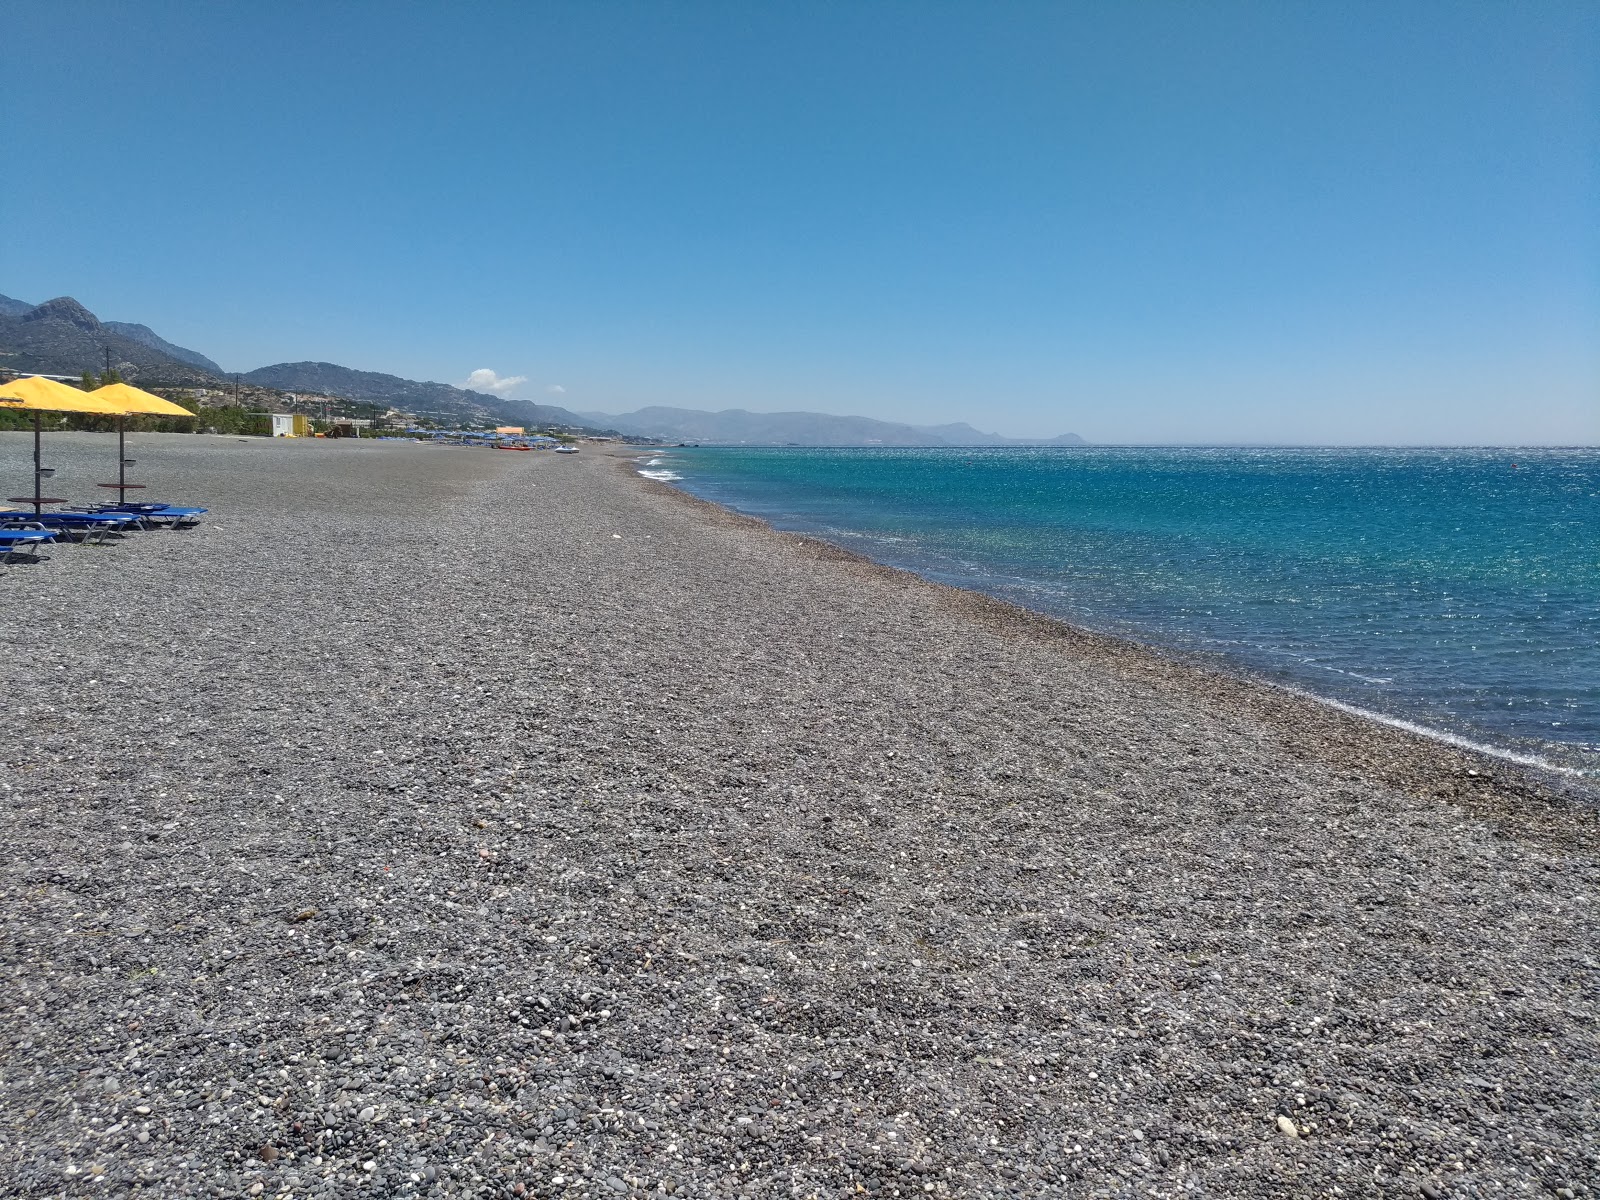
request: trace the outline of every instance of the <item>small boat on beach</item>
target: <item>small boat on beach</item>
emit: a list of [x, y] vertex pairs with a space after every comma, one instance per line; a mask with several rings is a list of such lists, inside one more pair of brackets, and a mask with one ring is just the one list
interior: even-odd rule
[[574, 454], [579, 453], [579, 447], [571, 445], [562, 445], [555, 448], [555, 453], [562, 454]]

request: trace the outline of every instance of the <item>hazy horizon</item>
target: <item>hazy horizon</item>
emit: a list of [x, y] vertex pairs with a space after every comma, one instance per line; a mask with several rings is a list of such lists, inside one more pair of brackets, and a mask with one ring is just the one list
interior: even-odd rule
[[959, 422], [1017, 438], [1076, 433], [1099, 445], [1594, 445], [1600, 430], [1600, 8], [1575, 2], [1404, 8], [1365, 4], [1084, 6], [611, 4], [484, 11], [368, 4], [232, 8], [23, 3], [12, 10], [9, 100], [0, 115], [13, 172], [0, 291], [33, 302], [71, 294], [104, 319], [140, 322], [234, 370], [305, 359], [461, 385], [592, 413], [651, 407], [829, 412], [925, 426]]

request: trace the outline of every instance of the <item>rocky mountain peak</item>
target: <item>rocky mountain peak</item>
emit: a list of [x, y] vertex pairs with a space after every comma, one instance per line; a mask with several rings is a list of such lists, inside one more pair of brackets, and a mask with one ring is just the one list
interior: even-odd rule
[[100, 323], [96, 316], [73, 298], [63, 296], [41, 303], [20, 317], [24, 321], [34, 321], [55, 320], [67, 322], [85, 331], [99, 330]]

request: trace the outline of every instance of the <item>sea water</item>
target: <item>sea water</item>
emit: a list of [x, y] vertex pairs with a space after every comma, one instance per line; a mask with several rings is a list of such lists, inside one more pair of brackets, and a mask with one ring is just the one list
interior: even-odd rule
[[897, 449], [694, 448], [659, 451], [641, 463], [642, 472], [782, 528], [819, 535], [887, 564], [994, 595], [1074, 623], [1188, 655], [1211, 658], [1331, 700], [1551, 766], [1600, 775], [1600, 449], [1247, 449], [1229, 448]]

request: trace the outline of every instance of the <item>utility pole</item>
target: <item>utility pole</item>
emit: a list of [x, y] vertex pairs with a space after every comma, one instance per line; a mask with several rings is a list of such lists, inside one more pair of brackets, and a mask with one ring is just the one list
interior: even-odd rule
[[111, 369], [111, 351], [109, 345], [103, 347], [104, 352], [105, 374], [109, 377]]
[[237, 372], [235, 375], [235, 404], [237, 407], [240, 403], [240, 377]]

